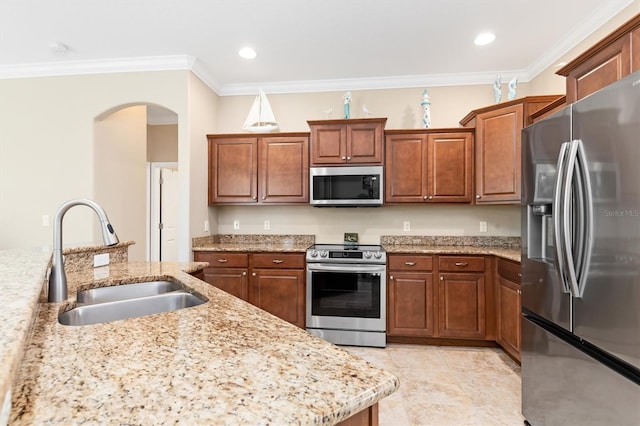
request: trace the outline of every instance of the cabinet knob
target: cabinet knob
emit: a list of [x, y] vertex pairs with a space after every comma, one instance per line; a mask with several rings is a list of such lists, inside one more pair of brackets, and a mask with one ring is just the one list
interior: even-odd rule
[[251, 198], [254, 200], [257, 200], [257, 197], [255, 196]]
[[253, 278], [254, 277], [257, 275], [254, 271], [252, 274]]
[[444, 277], [442, 276], [440, 276], [440, 280], [443, 281], [444, 279]]
[[246, 276], [247, 274], [247, 272], [242, 272], [242, 276]]
[[226, 263], [229, 261], [226, 259], [218, 259], [216, 260], [220, 263]]
[[518, 277], [522, 277], [522, 275], [519, 271], [517, 274]]
[[392, 280], [395, 278], [392, 276], [389, 277], [391, 281]]
[[262, 196], [262, 200], [265, 200], [266, 198], [266, 196]]
[[347, 157], [347, 161], [350, 161], [351, 159], [351, 157]]
[[346, 160], [346, 157], [342, 156], [344, 157], [341, 157], [342, 160]]
[[275, 264], [281, 264], [285, 261], [280, 259], [279, 259], [275, 259], [271, 261]]
[[430, 200], [434, 197], [430, 195], [428, 198]]
[[426, 195], [422, 198], [425, 200], [429, 199], [428, 198]]
[[478, 193], [476, 196], [476, 199], [480, 199], [481, 197]]

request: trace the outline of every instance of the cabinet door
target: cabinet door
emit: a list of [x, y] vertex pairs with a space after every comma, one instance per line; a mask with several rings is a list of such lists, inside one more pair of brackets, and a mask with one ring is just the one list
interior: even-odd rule
[[204, 281], [214, 286], [243, 300], [248, 301], [248, 270], [245, 268], [213, 268], [209, 267], [204, 269]]
[[485, 339], [486, 312], [485, 307], [485, 279], [484, 274], [476, 273], [441, 273], [438, 282], [438, 309], [439, 313], [438, 334], [441, 337]]
[[515, 105], [478, 115], [476, 126], [476, 169], [476, 203], [520, 203], [521, 167], [521, 131], [523, 127], [523, 104]]
[[224, 203], [255, 203], [257, 199], [257, 162], [258, 158], [256, 138], [230, 138], [228, 139], [209, 139], [209, 204]]
[[254, 269], [251, 275], [251, 283], [249, 301], [260, 308], [282, 319], [302, 328], [305, 328], [305, 297], [304, 270], [264, 269]]
[[264, 204], [271, 203], [309, 203], [309, 197], [309, 141], [307, 137], [270, 137], [259, 139], [259, 151], [260, 157], [259, 168], [259, 202]]
[[627, 75], [631, 72], [631, 34], [626, 34], [596, 54], [588, 60], [570, 72], [567, 78], [567, 102], [572, 103], [618, 80]]
[[347, 132], [345, 124], [316, 124], [311, 127], [311, 139], [312, 143], [311, 160], [312, 165], [342, 164], [346, 162], [346, 148]]
[[381, 123], [377, 122], [371, 123], [355, 123], [347, 125], [347, 163], [356, 164], [381, 164], [383, 159], [383, 127]]
[[434, 336], [433, 278], [431, 273], [410, 273], [398, 271], [389, 271], [387, 334], [391, 336]]
[[440, 202], [455, 202], [468, 203], [472, 201], [472, 156], [473, 142], [472, 135], [468, 133], [454, 133], [450, 134], [430, 134], [428, 140], [429, 153], [428, 157], [428, 188], [426, 193], [429, 201]]
[[631, 43], [632, 49], [631, 54], [632, 56], [631, 61], [631, 71], [632, 73], [640, 70], [640, 26], [631, 32]]
[[398, 202], [424, 202], [423, 197], [426, 193], [427, 186], [426, 167], [427, 148], [425, 135], [415, 134], [386, 136], [385, 154], [386, 158], [385, 171], [385, 202], [391, 203]]
[[497, 281], [497, 342], [509, 353], [520, 361], [521, 323], [520, 325], [521, 311], [521, 292], [519, 284], [498, 276]]

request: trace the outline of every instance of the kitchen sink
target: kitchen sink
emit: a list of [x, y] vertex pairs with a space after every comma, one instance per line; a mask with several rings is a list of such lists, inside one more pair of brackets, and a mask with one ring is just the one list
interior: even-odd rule
[[60, 314], [57, 318], [61, 324], [72, 326], [90, 325], [144, 316], [183, 309], [200, 305], [207, 302], [207, 299], [188, 292], [184, 290], [177, 290], [159, 294], [144, 296], [136, 296], [132, 298], [109, 301], [98, 303], [81, 305]]
[[170, 281], [164, 280], [127, 284], [96, 288], [86, 290], [78, 291], [77, 296], [77, 306], [89, 304], [93, 304], [117, 301], [168, 293], [173, 291], [184, 290], [180, 285]]

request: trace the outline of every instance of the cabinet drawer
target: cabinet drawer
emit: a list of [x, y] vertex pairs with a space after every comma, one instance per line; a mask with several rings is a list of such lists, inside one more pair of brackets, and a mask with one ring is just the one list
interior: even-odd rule
[[253, 262], [252, 264], [253, 268], [287, 268], [304, 269], [305, 265], [305, 258], [304, 254], [278, 253], [263, 253], [259, 254], [253, 254], [252, 258]]
[[498, 259], [497, 266], [498, 275], [503, 278], [509, 281], [517, 283], [521, 283], [521, 267], [519, 263], [514, 262], [502, 259]]
[[463, 272], [468, 271], [481, 272], [485, 270], [484, 256], [439, 256], [439, 270], [444, 271]]
[[415, 255], [390, 255], [388, 261], [388, 266], [389, 270], [398, 270], [413, 271], [411, 270], [429, 271], [433, 269], [433, 256]]
[[229, 268], [236, 267], [248, 267], [248, 254], [244, 253], [213, 252], [212, 252], [194, 252], [194, 260], [208, 262], [210, 267], [216, 268], [219, 267]]

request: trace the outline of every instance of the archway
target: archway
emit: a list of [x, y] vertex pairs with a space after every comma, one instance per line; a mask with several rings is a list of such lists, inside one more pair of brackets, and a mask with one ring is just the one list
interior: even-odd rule
[[160, 200], [151, 200], [151, 163], [161, 161], [172, 164], [177, 168], [178, 158], [178, 117], [176, 113], [160, 105], [141, 103], [121, 105], [108, 110], [98, 116], [94, 121], [94, 198], [105, 208], [121, 240], [126, 241], [133, 240], [136, 244], [129, 248], [129, 259], [133, 261], [151, 260], [151, 252], [151, 220], [152, 202], [160, 202]]

